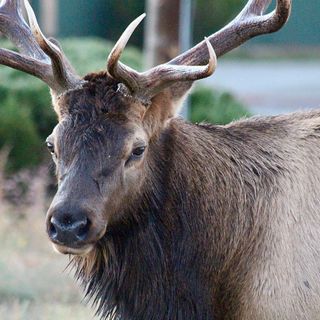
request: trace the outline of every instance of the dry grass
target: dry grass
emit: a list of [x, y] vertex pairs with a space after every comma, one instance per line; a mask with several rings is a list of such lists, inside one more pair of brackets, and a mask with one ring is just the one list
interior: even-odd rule
[[45, 233], [44, 220], [47, 203], [45, 195], [47, 173], [45, 169], [40, 169], [32, 174], [33, 178], [28, 182], [29, 190], [26, 196], [29, 200], [22, 205], [14, 206], [6, 201], [4, 195], [5, 185], [13, 182], [4, 177], [2, 169], [6, 154], [1, 153], [0, 158], [0, 277], [0, 320], [7, 320], [49, 320], [53, 319], [84, 320], [94, 319], [93, 312], [90, 307], [81, 303], [82, 296], [78, 287], [70, 274], [64, 270], [68, 263], [68, 258], [54, 253]]

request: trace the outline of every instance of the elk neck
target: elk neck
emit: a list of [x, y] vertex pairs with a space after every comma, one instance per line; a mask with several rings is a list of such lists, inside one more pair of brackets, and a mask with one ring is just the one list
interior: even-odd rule
[[[252, 210], [258, 188], [271, 186], [271, 178], [277, 169], [267, 155], [265, 162], [258, 166], [256, 160], [258, 154], [251, 154], [250, 143], [246, 142], [247, 153], [243, 152], [244, 138], [240, 135], [237, 138], [235, 130], [219, 126], [193, 125], [174, 118], [168, 127], [150, 146], [147, 178], [137, 199], [128, 207], [123, 215], [126, 219], [110, 228], [95, 250], [86, 258], [74, 258], [78, 269], [77, 274], [87, 288], [87, 296], [94, 299], [100, 313], [104, 316], [115, 314], [124, 319], [151, 319], [153, 314], [157, 314], [159, 320], [164, 318], [185, 319], [189, 317], [196, 319], [208, 314], [208, 320], [213, 311], [212, 301], [219, 293], [219, 279], [233, 268], [241, 268], [242, 253], [246, 252], [255, 241], [259, 227], [256, 222], [264, 223], [253, 215]], [[215, 289], [206, 285], [213, 282], [217, 283]], [[238, 151], [247, 155], [239, 159]], [[212, 242], [209, 248], [205, 243]], [[211, 190], [209, 195], [204, 190]]]

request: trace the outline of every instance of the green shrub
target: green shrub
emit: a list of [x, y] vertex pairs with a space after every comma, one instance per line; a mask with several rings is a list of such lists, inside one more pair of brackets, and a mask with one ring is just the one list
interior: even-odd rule
[[[51, 107], [51, 101], [49, 91], [46, 85], [39, 80], [31, 76], [4, 66], [0, 66], [0, 150], [4, 145], [8, 145], [11, 150], [7, 167], [8, 171], [14, 171], [39, 164], [43, 156], [47, 154], [44, 150], [44, 141], [46, 137], [50, 133], [56, 122], [56, 116]], [[102, 70], [106, 65], [107, 56], [114, 45], [110, 42], [94, 38], [84, 38], [78, 39], [74, 38], [61, 41], [62, 46], [66, 54], [77, 71], [80, 75], [84, 75], [89, 72]], [[123, 55], [122, 61], [136, 69], [141, 69], [141, 63], [142, 59], [140, 51], [134, 48], [127, 47]], [[12, 48], [8, 41], [1, 40], [0, 47]]]
[[0, 148], [4, 146], [4, 142], [12, 148], [7, 166], [8, 170], [15, 170], [23, 168], [27, 165], [29, 166], [38, 164], [41, 158], [40, 156], [41, 152], [41, 139], [40, 139], [35, 126], [30, 116], [30, 112], [26, 109], [19, 105], [13, 100], [8, 99], [7, 103], [0, 108]]
[[205, 121], [210, 123], [217, 124], [226, 124], [232, 121], [240, 118], [247, 117], [251, 115], [249, 111], [238, 101], [229, 93], [225, 92], [221, 92], [215, 91], [209, 88], [203, 87], [197, 87], [191, 95], [191, 99], [190, 116], [192, 122], [196, 123]]

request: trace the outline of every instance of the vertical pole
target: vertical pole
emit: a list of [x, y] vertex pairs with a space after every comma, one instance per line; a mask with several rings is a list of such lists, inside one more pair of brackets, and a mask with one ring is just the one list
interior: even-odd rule
[[156, 36], [158, 33], [157, 27], [159, 23], [159, 15], [158, 13], [159, 9], [159, 5], [158, 1], [154, 0], [146, 0], [146, 8], [147, 16], [145, 29], [144, 52], [145, 58], [144, 63], [144, 67], [147, 69], [151, 68], [157, 64], [157, 51], [158, 47], [157, 42], [159, 41]]
[[180, 3], [181, 0], [146, 0], [146, 8], [148, 16], [145, 29], [145, 67], [149, 68], [171, 60], [171, 59], [179, 54], [179, 33]]
[[[192, 41], [192, 28], [193, 30], [192, 23], [192, 0], [180, 0], [180, 23], [179, 30], [180, 48], [181, 52], [183, 52], [187, 50], [191, 47]], [[189, 118], [190, 100], [191, 99], [187, 98], [184, 103], [183, 107], [181, 111], [181, 115], [186, 119], [188, 119]]]
[[56, 36], [58, 32], [58, 1], [56, 0], [41, 0], [40, 3], [41, 21], [43, 26], [43, 30], [46, 35], [49, 36]]

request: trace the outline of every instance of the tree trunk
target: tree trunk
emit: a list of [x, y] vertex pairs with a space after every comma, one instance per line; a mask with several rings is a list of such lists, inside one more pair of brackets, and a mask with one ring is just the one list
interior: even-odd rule
[[180, 0], [147, 0], [146, 3], [147, 18], [145, 32], [145, 67], [148, 68], [168, 61], [179, 54], [179, 22]]

